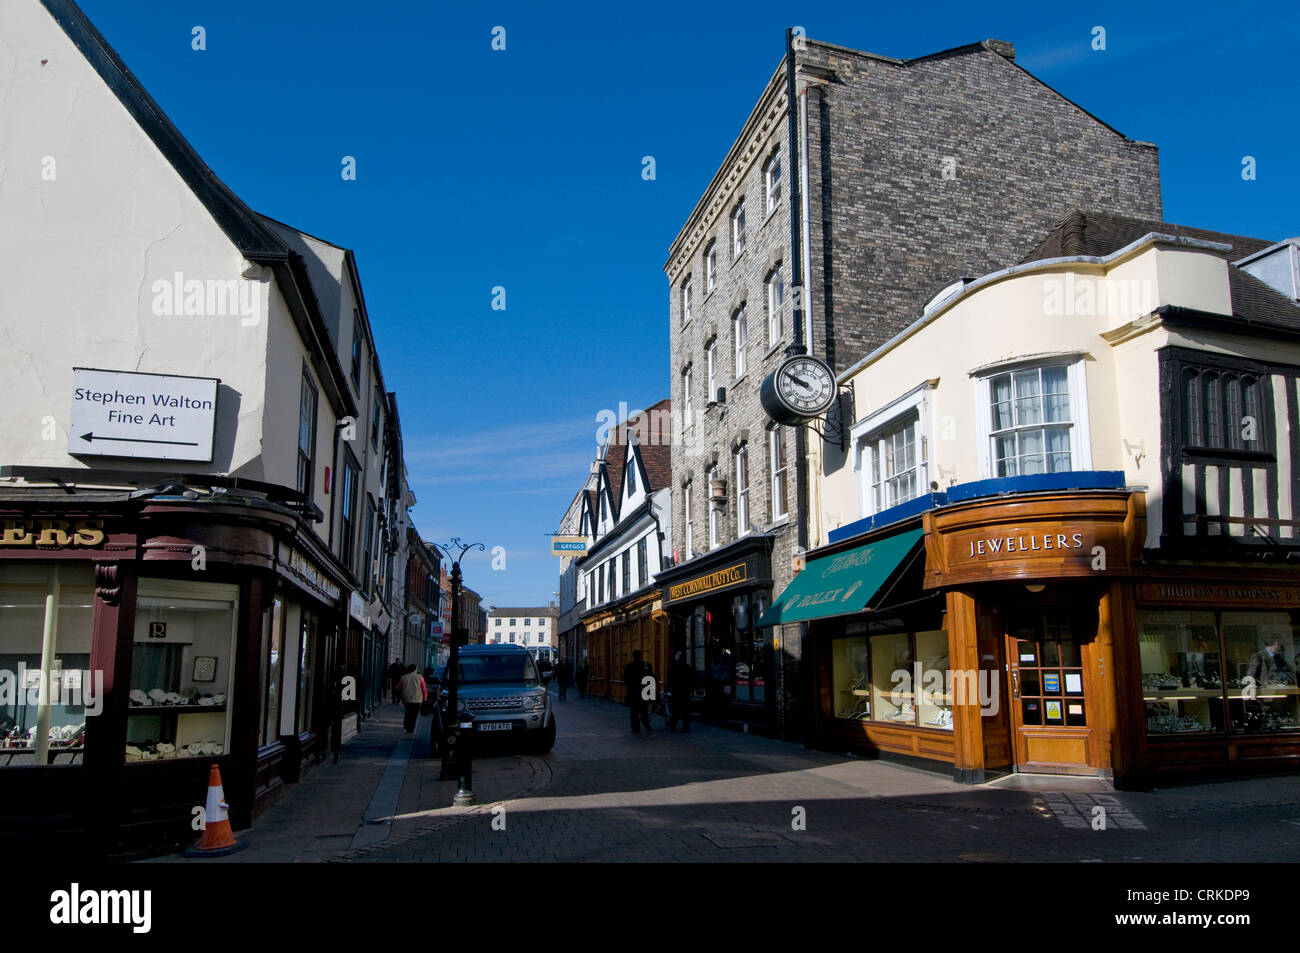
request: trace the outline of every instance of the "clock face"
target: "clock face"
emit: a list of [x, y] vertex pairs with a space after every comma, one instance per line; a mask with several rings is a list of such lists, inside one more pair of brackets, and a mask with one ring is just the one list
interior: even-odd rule
[[775, 383], [777, 393], [784, 404], [798, 414], [809, 417], [817, 416], [825, 412], [833, 402], [836, 394], [835, 382], [831, 370], [823, 361], [808, 355], [793, 357], [784, 362], [777, 371]]

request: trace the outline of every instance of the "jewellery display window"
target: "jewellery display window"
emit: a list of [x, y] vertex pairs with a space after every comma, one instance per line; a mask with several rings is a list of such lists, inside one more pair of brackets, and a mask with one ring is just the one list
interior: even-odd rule
[[872, 720], [904, 725], [917, 724], [916, 687], [913, 683], [913, 656], [911, 635], [907, 633], [874, 636], [870, 640], [870, 656], [872, 695]]
[[232, 687], [238, 601], [237, 586], [211, 583], [189, 583], [144, 579], [139, 584], [133, 641], [125, 759], [129, 763], [223, 755], [230, 747], [230, 711], [228, 700]]
[[1144, 611], [1139, 613], [1138, 637], [1142, 690], [1148, 734], [1155, 735], [1224, 731], [1225, 723], [1218, 632], [1214, 611]]
[[866, 636], [835, 639], [832, 643], [832, 668], [833, 688], [832, 703], [837, 718], [866, 721], [871, 719], [871, 688], [869, 679], [868, 640]]
[[1296, 673], [1300, 658], [1297, 652], [1297, 613], [1288, 611], [1265, 612], [1222, 612], [1221, 617], [1228, 681], [1228, 703], [1232, 730], [1243, 732], [1268, 732], [1300, 730], [1300, 694]]
[[852, 622], [845, 625], [845, 636], [831, 642], [832, 705], [836, 718], [952, 731], [951, 673], [949, 667], [947, 629], [869, 634], [866, 622]]
[[[81, 764], [85, 748], [87, 719], [103, 709], [103, 676], [90, 670], [94, 596], [92, 570], [89, 563], [26, 563], [0, 562], [0, 767]], [[49, 727], [43, 745], [37, 738], [42, 702], [49, 705]], [[50, 638], [46, 640], [47, 620]]]
[[1300, 611], [1292, 610], [1246, 612], [1207, 610], [1182, 612], [1141, 608], [1138, 613], [1138, 634], [1148, 735], [1154, 737], [1183, 733], [1195, 733], [1300, 731], [1300, 691], [1295, 673], [1300, 662], [1296, 640]]
[[920, 683], [917, 687], [916, 704], [920, 725], [952, 731], [952, 689], [949, 660], [948, 635], [946, 630], [932, 630], [915, 633], [914, 637], [916, 662], [920, 665]]

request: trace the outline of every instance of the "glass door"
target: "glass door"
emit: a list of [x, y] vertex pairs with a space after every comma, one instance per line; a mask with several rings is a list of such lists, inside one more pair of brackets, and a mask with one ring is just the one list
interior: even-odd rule
[[1019, 770], [1070, 770], [1090, 767], [1094, 758], [1088, 692], [1088, 665], [1092, 635], [1084, 621], [1096, 614], [1081, 606], [1042, 606], [1015, 610], [1007, 637], [1008, 647], [1013, 745]]

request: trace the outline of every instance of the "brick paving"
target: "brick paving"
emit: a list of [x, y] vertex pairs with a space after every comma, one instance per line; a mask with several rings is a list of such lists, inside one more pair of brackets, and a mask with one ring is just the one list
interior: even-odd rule
[[[476, 760], [475, 789], [480, 804], [472, 808], [451, 808], [456, 783], [438, 780], [438, 761], [428, 759], [423, 718], [410, 752], [395, 815], [364, 818], [384, 797], [374, 797], [387, 768], [390, 785], [402, 753], [399, 715], [383, 711], [335, 765], [320, 766], [240, 837], [251, 846], [221, 863], [267, 860], [386, 862], [493, 861], [929, 861], [956, 862], [1070, 861], [1294, 861], [1300, 857], [1300, 781], [1295, 775], [1181, 786], [1145, 793], [1115, 792], [1096, 779], [1013, 777], [992, 785], [964, 786], [926, 770], [821, 752], [704, 725], [687, 735], [668, 732], [658, 718], [653, 733], [631, 736], [624, 709], [607, 701], [571, 699], [555, 705], [559, 719], [558, 741], [549, 756], [489, 753]], [[1104, 812], [1105, 830], [1094, 829]]]

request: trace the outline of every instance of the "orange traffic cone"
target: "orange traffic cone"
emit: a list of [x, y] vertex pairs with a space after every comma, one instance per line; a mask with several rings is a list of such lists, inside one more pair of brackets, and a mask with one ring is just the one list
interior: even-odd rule
[[218, 765], [213, 763], [210, 770], [203, 830], [197, 843], [184, 851], [185, 856], [196, 857], [210, 857], [228, 855], [247, 846], [238, 842], [233, 835]]

